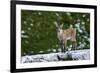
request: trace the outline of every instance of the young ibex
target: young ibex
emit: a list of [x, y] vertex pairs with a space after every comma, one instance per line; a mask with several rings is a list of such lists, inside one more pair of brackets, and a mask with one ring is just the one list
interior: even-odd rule
[[[62, 27], [63, 27], [63, 23], [62, 25], [58, 25], [55, 21], [55, 24], [57, 28], [57, 37], [59, 40], [61, 44], [61, 49], [64, 54], [66, 51], [66, 46], [67, 40], [68, 40], [72, 41], [72, 45], [73, 49], [76, 49], [76, 44], [77, 46], [76, 41], [76, 29], [71, 27], [68, 29], [63, 30]], [[68, 49], [67, 48], [67, 50], [68, 50]]]

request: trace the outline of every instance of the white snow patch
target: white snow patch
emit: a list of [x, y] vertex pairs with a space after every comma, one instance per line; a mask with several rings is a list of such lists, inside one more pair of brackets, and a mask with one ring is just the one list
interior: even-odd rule
[[79, 44], [81, 45], [77, 47], [79, 48], [83, 48], [85, 45], [84, 43], [83, 44]]
[[83, 26], [85, 23], [86, 22], [82, 22]]
[[30, 38], [26, 35], [21, 35], [22, 38]]
[[30, 26], [29, 28], [28, 26], [28, 30], [31, 30]]
[[56, 52], [56, 49], [52, 49], [53, 52]]
[[81, 33], [84, 32], [80, 29], [77, 30]]
[[73, 28], [73, 25], [70, 25], [70, 28]]
[[30, 25], [32, 26], [35, 25], [31, 23]]
[[40, 12], [37, 14], [42, 15], [42, 13]]
[[84, 17], [86, 17], [85, 13], [83, 16]]
[[52, 50], [50, 49], [46, 50], [49, 52]]
[[40, 53], [43, 53], [45, 51], [40, 51]]
[[72, 14], [68, 12], [66, 14], [69, 16]]
[[81, 28], [80, 30], [80, 23], [75, 24], [75, 27], [77, 27], [77, 29], [81, 34], [83, 32]]
[[60, 17], [59, 13], [56, 13], [56, 16]]
[[20, 32], [23, 34], [26, 32], [23, 30]]
[[25, 22], [24, 20], [24, 24], [27, 24], [26, 20]]
[[80, 23], [75, 24], [76, 27], [79, 28], [80, 28]]
[[[61, 59], [66, 59], [68, 56], [71, 56], [72, 57], [72, 60], [90, 60], [90, 50], [89, 49], [86, 49], [86, 50], [67, 51], [66, 53], [50, 53], [50, 54], [38, 54], [38, 55], [30, 55], [29, 57], [28, 55], [24, 56], [21, 57], [22, 60], [21, 60], [22, 63], [32, 63], [32, 62], [52, 62], [52, 61], [61, 61], [58, 59], [61, 58]], [[58, 57], [60, 57], [58, 58]], [[66, 60], [67, 61], [67, 60]]]

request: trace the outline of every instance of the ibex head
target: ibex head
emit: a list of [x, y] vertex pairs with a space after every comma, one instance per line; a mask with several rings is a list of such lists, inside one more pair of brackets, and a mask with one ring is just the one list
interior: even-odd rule
[[62, 33], [62, 29], [63, 25], [62, 23], [61, 25], [56, 22], [53, 23], [55, 24], [57, 29], [57, 33]]

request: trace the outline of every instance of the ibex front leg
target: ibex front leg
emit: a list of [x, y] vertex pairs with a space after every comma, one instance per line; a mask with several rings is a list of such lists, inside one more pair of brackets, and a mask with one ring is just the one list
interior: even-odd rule
[[74, 50], [76, 50], [77, 46], [77, 42], [75, 40], [74, 42]]
[[66, 52], [66, 42], [62, 41], [61, 42], [61, 52], [64, 53]]
[[65, 44], [62, 40], [61, 43], [61, 52], [64, 53], [65, 45], [63, 44]]
[[61, 40], [60, 44], [61, 42], [61, 52], [63, 52], [63, 42]]
[[64, 44], [64, 53], [65, 53], [67, 48], [66, 47], [67, 41], [65, 41]]
[[73, 41], [72, 44], [72, 49], [75, 50], [76, 50], [77, 46], [77, 42], [75, 41]]

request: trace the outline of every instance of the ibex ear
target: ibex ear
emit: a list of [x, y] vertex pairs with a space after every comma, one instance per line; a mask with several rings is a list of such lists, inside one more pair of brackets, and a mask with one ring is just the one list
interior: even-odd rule
[[54, 23], [56, 26], [57, 28], [58, 26], [58, 25], [56, 21], [54, 21]]
[[63, 24], [61, 24], [60, 26], [62, 29], [63, 25]]

